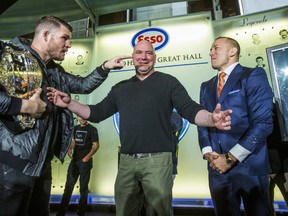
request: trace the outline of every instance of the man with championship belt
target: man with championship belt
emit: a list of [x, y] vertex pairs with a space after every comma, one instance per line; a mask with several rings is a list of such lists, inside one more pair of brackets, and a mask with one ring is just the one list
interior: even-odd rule
[[34, 37], [31, 44], [23, 38], [16, 38], [8, 43], [0, 41], [0, 159], [0, 215], [11, 216], [26, 215], [49, 216], [49, 203], [52, 179], [51, 162], [54, 155], [63, 162], [72, 139], [73, 117], [70, 111], [58, 108], [47, 101], [46, 94], [46, 86], [52, 86], [67, 93], [87, 94], [96, 89], [107, 77], [110, 69], [121, 69], [124, 65], [123, 59], [127, 56], [116, 57], [102, 64], [85, 77], [76, 76], [68, 73], [58, 64], [53, 61], [64, 61], [65, 54], [71, 46], [71, 39], [72, 27], [66, 22], [54, 16], [44, 16], [36, 24]]

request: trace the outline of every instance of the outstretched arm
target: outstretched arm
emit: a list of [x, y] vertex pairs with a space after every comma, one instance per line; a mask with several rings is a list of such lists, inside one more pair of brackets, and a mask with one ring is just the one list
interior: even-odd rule
[[66, 108], [70, 110], [70, 111], [83, 118], [87, 120], [90, 115], [90, 108], [88, 105], [82, 104], [77, 101], [70, 98], [69, 95], [56, 89], [51, 87], [47, 87], [47, 96], [49, 101], [55, 105], [62, 108]]
[[127, 59], [131, 59], [132, 57], [133, 56], [125, 55], [120, 55], [122, 56], [117, 56], [109, 60], [105, 61], [102, 65], [102, 69], [104, 70], [121, 69], [125, 66], [125, 62], [123, 60]]
[[221, 130], [230, 130], [231, 128], [231, 116], [232, 110], [228, 109], [230, 110], [221, 111], [221, 104], [217, 104], [213, 112], [214, 113], [211, 113], [206, 110], [201, 110], [196, 114], [195, 119], [195, 123], [197, 126], [206, 127], [215, 127]]

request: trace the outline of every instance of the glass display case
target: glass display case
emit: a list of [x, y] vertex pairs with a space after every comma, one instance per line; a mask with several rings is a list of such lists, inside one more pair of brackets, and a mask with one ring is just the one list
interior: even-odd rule
[[271, 76], [272, 83], [274, 94], [277, 112], [278, 112], [278, 118], [280, 126], [282, 139], [284, 141], [288, 141], [288, 43], [283, 44], [267, 48], [266, 49]]

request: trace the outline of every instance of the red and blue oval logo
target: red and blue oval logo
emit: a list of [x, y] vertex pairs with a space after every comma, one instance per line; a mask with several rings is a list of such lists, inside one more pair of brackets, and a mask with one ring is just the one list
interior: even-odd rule
[[[188, 130], [190, 125], [189, 121], [183, 118], [182, 119], [182, 128], [180, 132], [179, 137], [178, 136], [179, 141], [185, 136]], [[113, 123], [117, 133], [119, 134], [120, 132], [120, 116], [119, 112], [118, 112], [113, 115]], [[173, 110], [173, 112], [176, 112], [176, 110]]]
[[150, 42], [153, 46], [155, 50], [156, 51], [162, 48], [168, 43], [169, 37], [167, 33], [167, 32], [162, 29], [156, 28], [148, 28], [143, 30], [142, 30], [135, 34], [132, 39], [132, 46], [134, 47], [139, 41], [146, 40]]

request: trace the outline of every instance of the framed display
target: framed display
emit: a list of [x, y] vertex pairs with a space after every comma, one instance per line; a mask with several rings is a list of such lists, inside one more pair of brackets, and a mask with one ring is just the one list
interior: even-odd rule
[[288, 141], [288, 43], [284, 44], [266, 48], [267, 55], [270, 71], [275, 100], [280, 127], [281, 133], [281, 137], [283, 141]]

